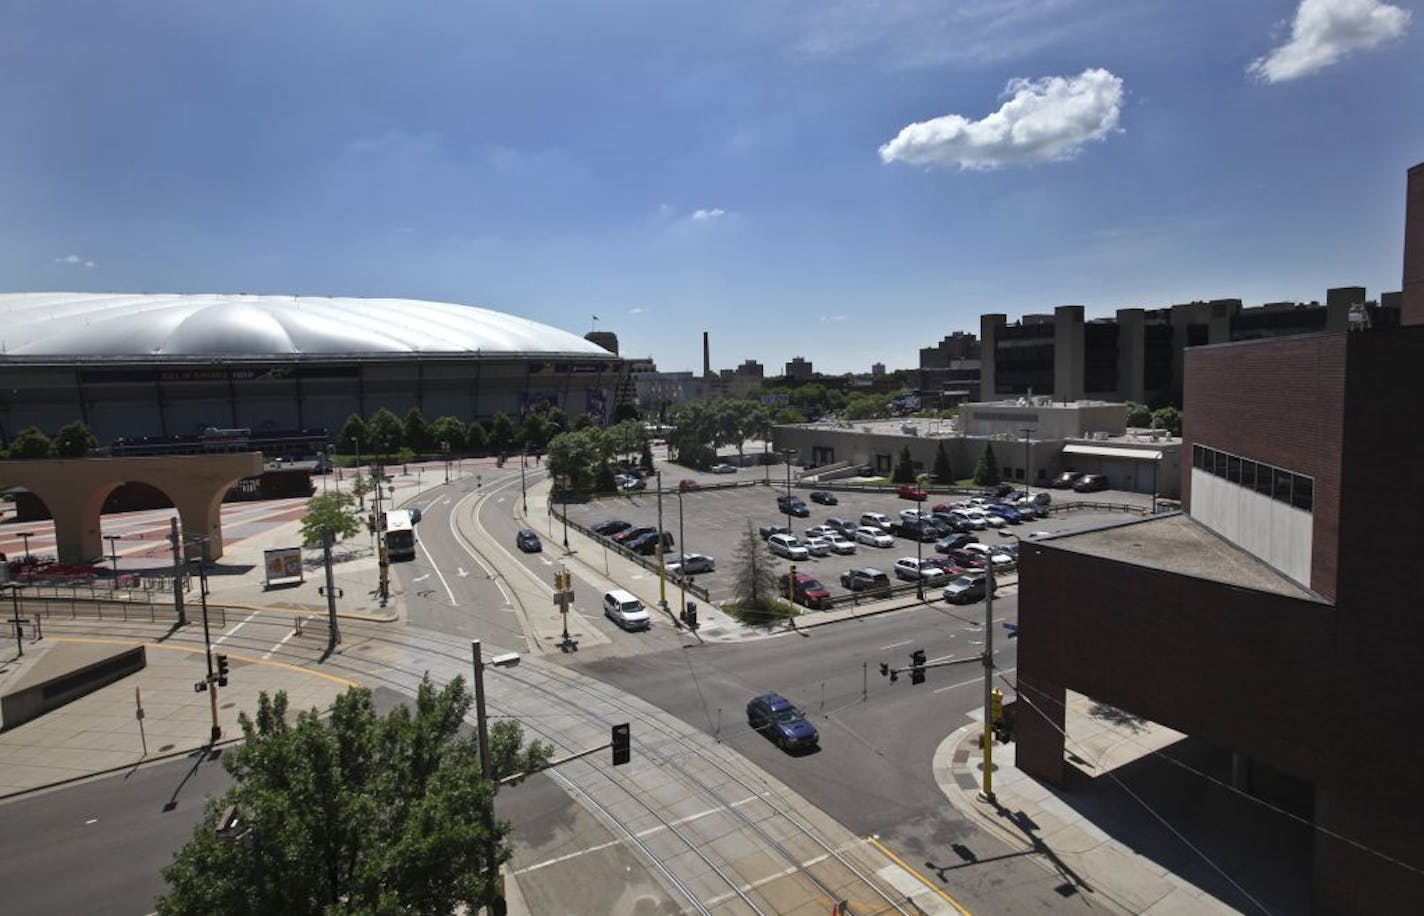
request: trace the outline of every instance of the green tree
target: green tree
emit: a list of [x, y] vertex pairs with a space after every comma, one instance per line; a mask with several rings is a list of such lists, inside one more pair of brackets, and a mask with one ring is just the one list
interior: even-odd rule
[[363, 447], [370, 453], [372, 449], [371, 437], [365, 420], [358, 415], [353, 413], [347, 419], [343, 425], [338, 438], [338, 450], [341, 454], [350, 455], [358, 455]]
[[1180, 436], [1182, 431], [1182, 418], [1181, 413], [1176, 407], [1168, 405], [1152, 412], [1151, 417], [1151, 428], [1168, 430], [1172, 436]]
[[531, 412], [525, 418], [520, 430], [520, 436], [525, 448], [531, 452], [540, 452], [546, 447], [550, 434], [549, 425], [544, 414], [539, 412]]
[[590, 428], [556, 436], [550, 441], [545, 463], [550, 474], [557, 478], [566, 478], [572, 491], [587, 492], [595, 487], [600, 462], [605, 461], [607, 452], [602, 431]]
[[646, 437], [642, 444], [642, 451], [640, 459], [640, 466], [646, 471], [650, 473], [654, 470], [654, 458], [651, 443]]
[[944, 443], [939, 442], [937, 449], [933, 472], [933, 478], [935, 483], [943, 485], [950, 485], [954, 483], [951, 463]]
[[893, 473], [892, 479], [894, 483], [909, 484], [915, 483], [916, 477], [914, 466], [909, 446], [903, 446]]
[[494, 417], [489, 432], [490, 444], [495, 451], [501, 454], [507, 453], [515, 438], [515, 431], [513, 423], [507, 414], [500, 412]]
[[50, 439], [38, 427], [32, 426], [23, 430], [14, 437], [8, 450], [8, 457], [12, 459], [29, 460], [53, 458], [54, 447]]
[[433, 444], [430, 433], [429, 425], [419, 407], [412, 407], [407, 413], [403, 422], [403, 434], [405, 446], [419, 453], [427, 453], [432, 450]]
[[738, 604], [746, 611], [770, 611], [776, 596], [776, 562], [769, 549], [754, 528], [752, 522], [748, 520], [744, 535], [739, 539], [734, 558], [734, 574], [733, 593]]
[[993, 486], [1002, 482], [1001, 469], [991, 443], [987, 443], [976, 465], [974, 476], [974, 484], [981, 486]]
[[634, 405], [625, 403], [615, 405], [611, 418], [614, 423], [632, 419], [638, 419], [638, 413], [637, 409]]
[[575, 420], [572, 426], [572, 431], [579, 431], [589, 429], [594, 427], [594, 422], [592, 418], [587, 412], [579, 415]]
[[404, 440], [404, 431], [402, 422], [393, 412], [386, 408], [382, 408], [373, 415], [368, 424], [368, 429], [371, 439], [371, 450], [373, 454], [391, 456], [399, 452]]
[[82, 421], [75, 421], [60, 428], [53, 443], [55, 455], [61, 458], [82, 458], [98, 446], [98, 440]]
[[[338, 697], [327, 720], [314, 708], [289, 721], [286, 693], [260, 693], [256, 718], [239, 717], [245, 740], [222, 758], [236, 784], [211, 802], [191, 838], [163, 871], [169, 892], [158, 901], [159, 914], [219, 913], [230, 914], [439, 913], [470, 911], [495, 903], [499, 863], [509, 860], [508, 824], [494, 818], [493, 801], [498, 785], [482, 776], [476, 736], [460, 734], [472, 700], [461, 677], [437, 690], [426, 676], [417, 693], [414, 712], [403, 705], [381, 717], [375, 711], [370, 690], [355, 688]], [[490, 731], [490, 768], [493, 779], [546, 766], [553, 748], [537, 741], [525, 747], [518, 723], [500, 719]], [[218, 818], [229, 808], [237, 814], [237, 837], [218, 836]]]
[[1151, 424], [1152, 414], [1147, 405], [1129, 400], [1126, 404], [1126, 425], [1130, 427], [1143, 428], [1147, 427]]
[[477, 421], [471, 421], [466, 427], [465, 439], [466, 447], [472, 452], [478, 454], [486, 454], [489, 448], [489, 434], [483, 425]]
[[545, 418], [547, 422], [548, 428], [547, 438], [551, 438], [558, 433], [567, 431], [568, 427], [568, 422], [567, 417], [563, 409], [557, 406], [551, 406], [548, 411]]
[[446, 415], [439, 418], [430, 425], [431, 442], [435, 448], [441, 448], [441, 443], [448, 443], [449, 450], [453, 453], [463, 452], [466, 447], [466, 429], [464, 424], [455, 417]]
[[360, 500], [360, 510], [364, 512], [365, 506], [364, 499], [366, 495], [374, 491], [377, 485], [374, 468], [368, 472], [357, 471], [352, 482], [352, 495]]
[[330, 535], [333, 543], [359, 533], [361, 526], [355, 510], [356, 497], [352, 494], [337, 492], [314, 496], [308, 501], [306, 514], [300, 525], [304, 546], [311, 547], [321, 546], [325, 536]]

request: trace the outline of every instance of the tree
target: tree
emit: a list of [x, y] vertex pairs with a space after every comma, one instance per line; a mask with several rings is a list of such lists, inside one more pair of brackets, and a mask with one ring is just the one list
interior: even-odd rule
[[404, 430], [402, 422], [393, 412], [386, 408], [380, 408], [368, 423], [368, 432], [371, 438], [371, 450], [373, 454], [391, 456], [400, 451], [404, 437]]
[[337, 446], [341, 454], [357, 455], [363, 446], [367, 449], [368, 453], [372, 451], [371, 439], [365, 419], [353, 413], [346, 420], [339, 434]]
[[738, 545], [734, 557], [735, 568], [734, 597], [741, 607], [748, 610], [761, 610], [770, 606], [776, 595], [775, 561], [767, 546], [753, 527], [752, 522], [748, 520], [745, 532]]
[[361, 512], [365, 509], [364, 496], [374, 491], [377, 486], [376, 473], [373, 469], [368, 472], [363, 473], [358, 470], [355, 474], [352, 484], [352, 494], [360, 500]]
[[466, 447], [472, 452], [480, 454], [486, 453], [489, 447], [489, 435], [484, 426], [477, 421], [472, 421], [466, 426], [465, 437]]
[[559, 406], [551, 406], [544, 417], [548, 425], [547, 439], [553, 437], [551, 436], [568, 430], [568, 421], [565, 412]]
[[466, 446], [466, 430], [465, 425], [455, 417], [446, 415], [439, 418], [430, 425], [430, 432], [431, 440], [435, 447], [442, 447], [440, 443], [447, 443], [451, 452], [463, 452]]
[[999, 484], [1002, 478], [1000, 466], [992, 447], [992, 443], [987, 443], [976, 465], [974, 476], [974, 483], [979, 486], [991, 486]]
[[892, 479], [894, 483], [909, 484], [915, 483], [916, 478], [914, 466], [909, 446], [904, 445], [893, 473]]
[[59, 430], [53, 443], [55, 455], [62, 458], [78, 458], [83, 457], [98, 446], [98, 440], [82, 421], [75, 421], [66, 425]]
[[405, 446], [419, 453], [426, 453], [432, 450], [433, 444], [430, 434], [429, 425], [424, 417], [423, 412], [419, 407], [412, 407], [407, 413], [403, 422], [403, 433]]
[[489, 436], [491, 445], [498, 454], [503, 454], [507, 452], [514, 439], [515, 432], [513, 424], [508, 414], [501, 412], [496, 414], [491, 424]]
[[38, 427], [32, 426], [23, 430], [15, 436], [10, 445], [7, 456], [12, 459], [28, 460], [45, 459], [53, 457], [54, 449], [52, 442]]
[[580, 431], [593, 428], [595, 424], [592, 418], [587, 412], [579, 415], [575, 420], [572, 426], [572, 431]]
[[950, 485], [954, 483], [951, 463], [943, 442], [939, 442], [933, 470], [933, 478], [935, 483], [943, 485]]
[[646, 437], [642, 444], [640, 462], [640, 466], [650, 474], [654, 469], [654, 458], [651, 443]]
[[1126, 425], [1130, 427], [1142, 428], [1150, 426], [1152, 415], [1150, 410], [1145, 404], [1130, 401], [1126, 403]]
[[307, 513], [300, 526], [305, 547], [320, 547], [328, 534], [333, 543], [359, 533], [361, 526], [354, 509], [355, 498], [352, 494], [337, 492], [314, 496], [307, 503]]
[[1176, 407], [1168, 405], [1152, 412], [1151, 417], [1151, 428], [1168, 430], [1172, 436], [1180, 436], [1182, 429], [1182, 418], [1181, 413]]
[[[495, 820], [492, 803], [498, 786], [481, 775], [477, 737], [459, 733], [472, 702], [462, 677], [436, 689], [427, 675], [417, 693], [414, 712], [402, 705], [383, 716], [376, 714], [369, 689], [353, 688], [337, 698], [328, 721], [314, 708], [289, 721], [287, 695], [260, 693], [256, 718], [240, 715], [245, 741], [224, 754], [223, 762], [236, 784], [209, 805], [191, 838], [162, 872], [170, 890], [158, 902], [158, 913], [295, 914], [472, 911], [495, 902], [499, 863], [509, 860], [508, 823]], [[519, 724], [501, 719], [490, 731], [490, 768], [493, 779], [546, 766], [552, 747], [537, 740], [525, 748]], [[219, 818], [229, 808], [237, 814], [238, 836], [218, 836]]]
[[541, 452], [547, 445], [550, 434], [549, 425], [544, 414], [537, 412], [531, 412], [525, 418], [520, 430], [520, 435], [526, 449], [531, 452]]

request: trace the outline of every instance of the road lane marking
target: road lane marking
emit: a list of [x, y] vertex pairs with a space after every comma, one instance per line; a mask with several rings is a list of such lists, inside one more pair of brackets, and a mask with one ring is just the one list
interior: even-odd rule
[[260, 611], [255, 611], [250, 614], [242, 621], [236, 624], [217, 640], [216, 645], [220, 645], [225, 642], [228, 638], [234, 635], [244, 626], [260, 613]]
[[[983, 685], [983, 677], [979, 676], [958, 683], [935, 689], [933, 693], [938, 693], [971, 685]], [[1016, 671], [1016, 666], [1004, 669], [995, 669], [996, 673], [1006, 675], [1012, 672]]]
[[969, 912], [951, 896], [911, 866], [880, 842], [875, 836], [867, 838], [868, 842], [888, 858], [919, 880], [927, 887], [948, 902], [963, 916], [970, 916]]
[[911, 644], [911, 639], [879, 647], [879, 650], [882, 651], [894, 648]]
[[270, 656], [280, 649], [291, 639], [296, 635], [296, 630], [290, 631], [266, 653], [262, 657], [263, 661], [269, 660]]
[[[459, 607], [459, 603], [456, 599], [445, 578], [427, 551], [425, 558], [431, 562], [431, 568], [439, 579], [442, 585], [445, 589], [453, 607]], [[415, 581], [421, 581], [417, 578]], [[429, 577], [427, 576], [421, 578]]]

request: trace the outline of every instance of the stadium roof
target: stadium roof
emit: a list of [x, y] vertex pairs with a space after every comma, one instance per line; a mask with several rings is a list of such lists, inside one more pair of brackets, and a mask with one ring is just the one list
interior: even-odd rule
[[0, 293], [0, 357], [147, 357], [314, 355], [342, 356], [464, 354], [566, 355], [582, 358], [616, 358], [606, 350], [574, 334], [516, 316], [473, 306], [416, 300], [228, 294]]

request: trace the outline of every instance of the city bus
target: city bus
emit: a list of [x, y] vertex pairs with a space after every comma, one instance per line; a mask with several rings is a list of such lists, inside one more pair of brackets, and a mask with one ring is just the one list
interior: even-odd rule
[[414, 529], [410, 512], [406, 510], [393, 510], [385, 513], [385, 529], [383, 533], [389, 561], [413, 560], [415, 556], [415, 546]]

